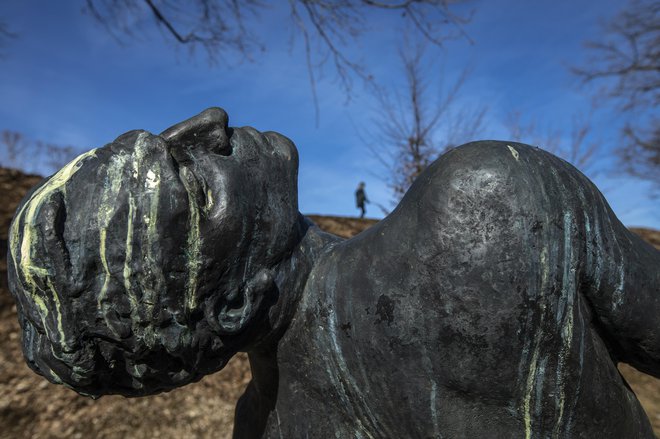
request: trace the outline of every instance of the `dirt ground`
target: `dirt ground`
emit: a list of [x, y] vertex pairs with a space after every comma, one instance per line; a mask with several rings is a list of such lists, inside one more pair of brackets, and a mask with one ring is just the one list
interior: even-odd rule
[[[20, 346], [20, 336], [15, 307], [7, 290], [6, 259], [7, 231], [16, 206], [26, 191], [41, 180], [39, 176], [27, 176], [15, 171], [0, 169], [0, 193], [2, 197], [0, 210], [0, 438], [122, 438], [220, 438], [231, 438], [234, 404], [251, 378], [246, 355], [238, 355], [219, 373], [209, 376], [199, 382], [168, 393], [146, 398], [127, 399], [119, 396], [104, 397], [95, 401], [78, 395], [69, 389], [51, 384], [31, 371], [24, 362]], [[619, 369], [639, 398], [655, 428], [656, 435], [660, 435], [660, 380], [645, 375], [626, 365], [621, 365]], [[342, 236], [349, 237], [373, 225], [376, 221], [311, 215], [312, 219], [323, 229]], [[634, 230], [660, 248], [660, 231]]]

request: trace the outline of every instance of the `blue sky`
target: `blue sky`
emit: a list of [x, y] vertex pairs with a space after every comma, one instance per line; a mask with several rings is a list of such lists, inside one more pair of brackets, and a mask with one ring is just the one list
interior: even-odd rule
[[[300, 152], [299, 192], [301, 212], [340, 215], [357, 215], [352, 195], [359, 180], [365, 181], [370, 200], [390, 207], [391, 193], [378, 175], [383, 172], [364, 144], [365, 133], [372, 132], [378, 104], [357, 80], [349, 103], [330, 70], [316, 83], [321, 115], [317, 125], [302, 44], [290, 45], [291, 24], [288, 20], [285, 1], [263, 13], [258, 25], [268, 50], [255, 56], [255, 61], [209, 66], [204, 55], [194, 57], [164, 41], [159, 32], [149, 28], [148, 35], [122, 47], [89, 16], [81, 13], [83, 1], [3, 1], [0, 17], [19, 36], [4, 48], [5, 59], [0, 60], [0, 128], [20, 131], [34, 139], [79, 146], [83, 150], [105, 144], [123, 132], [140, 127], [155, 133], [212, 105], [226, 108], [233, 126], [251, 125], [260, 130], [276, 130], [294, 140]], [[462, 105], [487, 105], [489, 109], [480, 139], [508, 139], [505, 121], [508, 113], [517, 110], [544, 129], [568, 131], [572, 117], [579, 112], [588, 113], [592, 103], [589, 92], [569, 72], [568, 67], [584, 61], [583, 41], [599, 37], [599, 21], [612, 17], [625, 2], [618, 0], [536, 0], [474, 1], [475, 16], [465, 29], [475, 44], [464, 41], [449, 42], [443, 51], [429, 51], [431, 80], [442, 75], [452, 81], [466, 65], [473, 68], [461, 98]], [[649, 185], [612, 171], [618, 168], [607, 149], [616, 144], [618, 118], [610, 111], [596, 111], [593, 115], [594, 139], [605, 140], [601, 172], [593, 178], [625, 225], [660, 228], [660, 202], [649, 197]], [[360, 42], [347, 49], [348, 53], [363, 60], [380, 83], [400, 89], [405, 85], [396, 54], [401, 31], [393, 17], [375, 13], [367, 19], [370, 31]], [[372, 204], [367, 215], [383, 216]]]

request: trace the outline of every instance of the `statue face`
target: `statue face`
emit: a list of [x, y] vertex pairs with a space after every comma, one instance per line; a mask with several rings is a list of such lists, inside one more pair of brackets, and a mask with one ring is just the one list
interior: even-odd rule
[[297, 242], [297, 152], [292, 142], [277, 133], [261, 133], [251, 128], [227, 128], [227, 115], [216, 107], [156, 135], [143, 131], [130, 131], [104, 147], [83, 154], [28, 195], [19, 208], [10, 232], [9, 285], [18, 302], [20, 318], [24, 331], [24, 349], [29, 365], [52, 381], [65, 383], [81, 393], [93, 395], [112, 393], [143, 395], [177, 387], [221, 368], [239, 348], [260, 304], [253, 290], [267, 291], [269, 269], [282, 260]]

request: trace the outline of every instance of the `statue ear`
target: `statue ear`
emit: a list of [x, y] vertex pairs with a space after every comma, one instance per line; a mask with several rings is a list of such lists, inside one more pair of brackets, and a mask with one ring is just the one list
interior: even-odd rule
[[269, 291], [275, 287], [273, 276], [268, 270], [264, 269], [257, 273], [254, 277], [249, 280], [236, 291], [221, 299], [221, 303], [220, 308], [217, 314], [217, 322], [221, 333], [228, 335], [236, 334], [245, 329], [252, 320], [257, 311], [262, 300]]

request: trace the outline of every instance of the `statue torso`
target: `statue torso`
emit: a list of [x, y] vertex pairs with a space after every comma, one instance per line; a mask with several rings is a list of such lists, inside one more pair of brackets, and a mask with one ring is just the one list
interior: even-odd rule
[[309, 278], [299, 308], [285, 336], [279, 342], [276, 356], [278, 380], [276, 402], [267, 420], [264, 438], [340, 438], [603, 437], [653, 437], [647, 418], [633, 394], [619, 374], [580, 288], [585, 252], [583, 237], [567, 219], [578, 210], [568, 202], [560, 210], [544, 206], [543, 194], [522, 180], [510, 180], [505, 172], [494, 176], [493, 172], [442, 173], [443, 167], [433, 175], [424, 174], [396, 212], [361, 235], [332, 247], [319, 259]]

